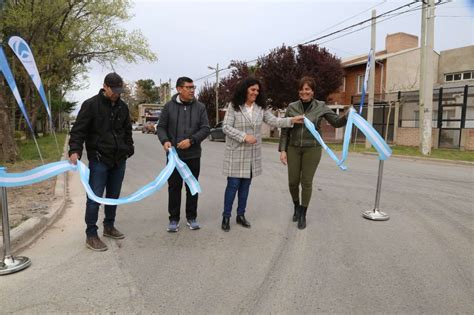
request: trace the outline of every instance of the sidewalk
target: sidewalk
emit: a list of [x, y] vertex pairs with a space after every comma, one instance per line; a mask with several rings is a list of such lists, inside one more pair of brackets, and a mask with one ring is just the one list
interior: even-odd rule
[[[14, 226], [10, 231], [11, 247], [12, 253], [15, 255], [22, 250], [34, 242], [46, 229], [52, 225], [55, 221], [63, 212], [67, 204], [67, 185], [68, 173], [62, 173], [55, 178], [47, 181], [56, 181], [52, 189], [52, 193], [48, 192], [51, 186], [36, 184], [31, 186], [31, 190], [27, 190], [33, 195], [35, 202], [27, 204], [19, 201], [17, 207], [12, 206], [9, 211], [10, 226]], [[12, 205], [12, 196], [20, 197], [22, 196], [15, 196], [15, 193], [9, 193], [7, 189], [7, 201]], [[0, 233], [0, 250], [3, 250], [3, 233]], [[23, 222], [22, 220], [26, 213], [28, 213], [29, 218]], [[65, 139], [64, 151], [67, 147], [67, 138]], [[60, 160], [65, 160], [64, 155]], [[18, 221], [19, 225], [15, 225]], [[28, 207], [28, 209], [23, 208]]]

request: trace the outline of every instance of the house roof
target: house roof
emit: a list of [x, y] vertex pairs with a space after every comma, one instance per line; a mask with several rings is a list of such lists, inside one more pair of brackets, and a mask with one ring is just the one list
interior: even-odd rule
[[[345, 68], [359, 65], [366, 64], [367, 62], [367, 55], [360, 55], [358, 56], [352, 57], [344, 59], [341, 60], [341, 64], [343, 68]], [[383, 60], [394, 56], [399, 55], [420, 49], [420, 47], [413, 47], [415, 48], [411, 48], [392, 53], [387, 53], [386, 50], [376, 52], [375, 58], [376, 62], [378, 60]]]

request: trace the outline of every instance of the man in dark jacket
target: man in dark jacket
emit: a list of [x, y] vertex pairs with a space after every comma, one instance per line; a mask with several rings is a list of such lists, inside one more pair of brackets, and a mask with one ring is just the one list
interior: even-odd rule
[[[126, 167], [126, 159], [133, 155], [134, 151], [131, 122], [127, 104], [120, 99], [120, 95], [123, 91], [123, 80], [117, 73], [109, 73], [104, 80], [103, 89], [99, 90], [99, 94], [85, 101], [82, 105], [74, 125], [70, 133], [69, 148], [69, 156], [71, 163], [76, 164], [78, 159], [82, 157], [83, 145], [85, 141], [90, 172], [89, 183], [93, 191], [97, 196], [102, 197], [105, 189], [107, 198], [119, 198]], [[99, 208], [99, 204], [87, 198], [85, 220], [87, 226], [86, 231], [86, 246], [95, 251], [106, 251], [108, 246], [99, 239], [97, 231], [97, 224]], [[120, 239], [126, 237], [114, 227], [117, 206], [105, 205], [105, 217], [103, 223], [104, 228], [103, 236]]]
[[[159, 122], [157, 128], [157, 135], [166, 152], [172, 146], [176, 148], [178, 155], [183, 162], [187, 164], [195, 178], [197, 179], [200, 171], [201, 143], [210, 134], [210, 128], [205, 105], [197, 101], [194, 96], [195, 87], [192, 80], [187, 77], [180, 77], [177, 81], [176, 86], [178, 93], [172, 97], [172, 100], [166, 103], [161, 113]], [[170, 222], [167, 229], [168, 232], [177, 232], [179, 227], [181, 199], [181, 193], [183, 181], [177, 170], [175, 169], [168, 181], [169, 186], [168, 188], [169, 198], [168, 209]], [[196, 220], [197, 214], [197, 210], [198, 194], [192, 196], [188, 187], [186, 185], [186, 211], [187, 225], [192, 231], [201, 228]]]

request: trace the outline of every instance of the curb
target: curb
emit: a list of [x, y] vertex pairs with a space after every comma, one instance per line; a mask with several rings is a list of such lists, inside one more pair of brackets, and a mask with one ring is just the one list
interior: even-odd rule
[[[12, 253], [21, 251], [37, 240], [41, 234], [53, 224], [63, 212], [66, 207], [67, 201], [67, 173], [63, 173], [57, 176], [54, 192], [54, 197], [56, 198], [51, 205], [47, 214], [40, 217], [33, 217], [28, 219], [10, 231], [10, 236]], [[65, 142], [63, 150], [63, 154], [67, 148], [68, 140], [69, 136], [67, 136]], [[66, 160], [64, 153], [60, 160]], [[3, 243], [1, 247], [3, 248]]]
[[[450, 160], [433, 158], [427, 157], [428, 158], [415, 156], [397, 155], [391, 155], [391, 158], [419, 161], [425, 161], [439, 163], [448, 164], [461, 165], [474, 166], [474, 162], [458, 160]], [[377, 156], [378, 154], [374, 152], [359, 152], [359, 154], [366, 155], [372, 155]]]
[[[426, 161], [430, 162], [448, 164], [459, 165], [474, 166], [474, 162], [459, 160], [451, 160], [426, 157], [410, 156], [406, 155], [391, 155], [390, 158], [394, 158], [410, 160], [419, 161]], [[379, 154], [375, 152], [351, 152], [351, 154], [370, 155], [376, 156]], [[268, 144], [278, 144], [277, 142], [265, 141], [263, 141], [263, 143]], [[334, 151], [337, 152], [342, 152], [340, 151]]]

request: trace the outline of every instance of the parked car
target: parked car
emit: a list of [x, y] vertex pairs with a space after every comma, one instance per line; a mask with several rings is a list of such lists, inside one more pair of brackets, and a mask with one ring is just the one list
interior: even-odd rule
[[148, 133], [146, 134], [150, 133], [155, 134], [155, 129], [154, 122], [148, 122], [144, 124], [142, 129], [142, 133]]
[[136, 123], [132, 125], [132, 131], [141, 131], [143, 127], [143, 124], [136, 124]]
[[223, 133], [222, 126], [223, 122], [221, 121], [213, 128], [211, 128], [209, 138], [210, 141], [220, 140], [225, 141], [225, 134]]

